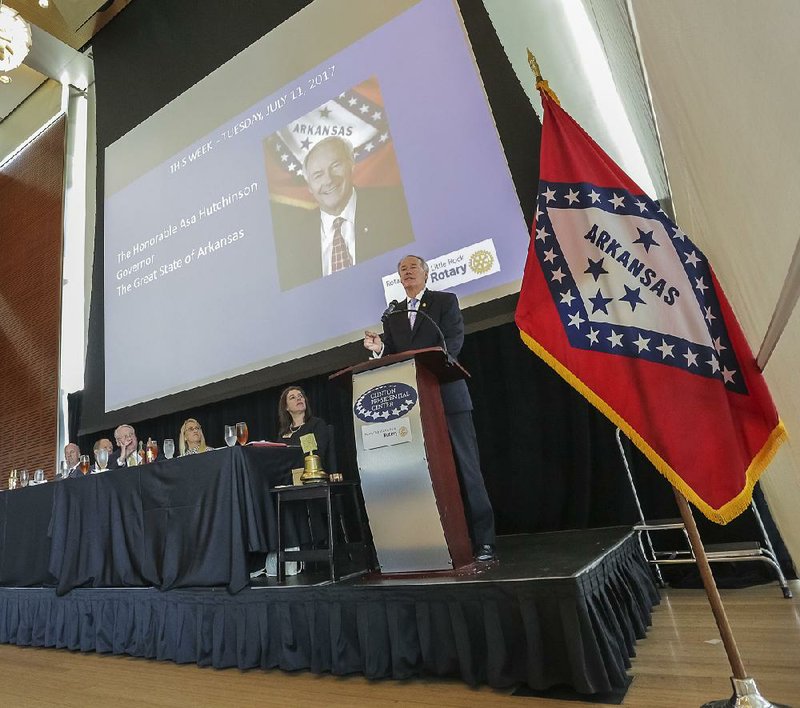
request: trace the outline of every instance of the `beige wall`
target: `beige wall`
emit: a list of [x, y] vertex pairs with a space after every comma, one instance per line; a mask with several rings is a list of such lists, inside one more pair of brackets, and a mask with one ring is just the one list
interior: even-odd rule
[[[800, 140], [797, 117], [800, 112], [800, 84], [796, 77], [800, 61], [800, 1], [774, 0], [759, 3], [748, 0], [669, 0], [631, 0], [666, 160], [678, 222], [709, 257], [754, 351], [758, 350], [768, 326], [800, 234]], [[777, 523], [796, 565], [800, 564], [800, 379], [796, 370], [800, 349], [800, 314], [795, 312], [764, 372], [791, 439], [763, 476], [763, 486]]]

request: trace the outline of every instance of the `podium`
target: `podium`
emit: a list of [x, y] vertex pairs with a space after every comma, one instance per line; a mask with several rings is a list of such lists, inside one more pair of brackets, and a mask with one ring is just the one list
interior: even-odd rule
[[410, 351], [370, 360], [333, 374], [330, 378], [350, 387], [352, 391], [354, 432], [362, 491], [380, 568], [383, 573], [405, 573], [453, 570], [472, 563], [472, 550], [440, 390], [440, 384], [465, 378], [466, 371], [437, 347]]

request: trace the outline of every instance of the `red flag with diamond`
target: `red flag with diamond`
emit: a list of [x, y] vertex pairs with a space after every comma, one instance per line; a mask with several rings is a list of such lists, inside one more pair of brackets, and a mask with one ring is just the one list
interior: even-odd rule
[[713, 522], [727, 523], [750, 505], [753, 487], [786, 435], [755, 359], [708, 261], [699, 249], [546, 92], [542, 91], [544, 114], [537, 209], [516, 318], [524, 342], [629, 436], [660, 472]]

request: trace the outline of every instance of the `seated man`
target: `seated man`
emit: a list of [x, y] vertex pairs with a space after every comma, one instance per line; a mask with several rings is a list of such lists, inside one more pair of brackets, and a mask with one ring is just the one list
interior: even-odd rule
[[79, 446], [74, 443], [68, 443], [64, 449], [64, 454], [68, 469], [67, 477], [73, 478], [82, 476], [79, 466], [81, 454]]
[[114, 469], [125, 467], [137, 466], [141, 462], [137, 451], [138, 445], [138, 441], [135, 430], [131, 425], [124, 424], [117, 427], [114, 432], [114, 437], [118, 447], [112, 454], [108, 464], [109, 469]]
[[[92, 473], [104, 471], [109, 468], [114, 452], [113, 445], [110, 440], [106, 438], [103, 438], [96, 441], [94, 445], [93, 450], [95, 460], [95, 464], [92, 470]], [[106, 463], [101, 466], [98, 460], [98, 452], [104, 449], [107, 453]]]

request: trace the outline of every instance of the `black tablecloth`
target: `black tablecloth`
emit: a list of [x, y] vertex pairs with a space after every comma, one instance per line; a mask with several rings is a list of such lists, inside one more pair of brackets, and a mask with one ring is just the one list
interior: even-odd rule
[[0, 494], [0, 585], [25, 587], [29, 586], [54, 585], [55, 580], [48, 571], [50, 552], [50, 544], [48, 535], [55, 484], [44, 484], [33, 487], [24, 488]]
[[[0, 508], [5, 531], [0, 566], [0, 585], [55, 585], [60, 595], [76, 587], [121, 587], [152, 586], [162, 589], [197, 586], [224, 586], [233, 593], [248, 585], [248, 552], [275, 550], [276, 517], [268, 489], [288, 479], [291, 468], [302, 465], [302, 452], [297, 448], [274, 448], [234, 447], [138, 467], [111, 471], [3, 494]], [[49, 539], [41, 530], [49, 519]], [[50, 562], [41, 563], [47, 554]]]

